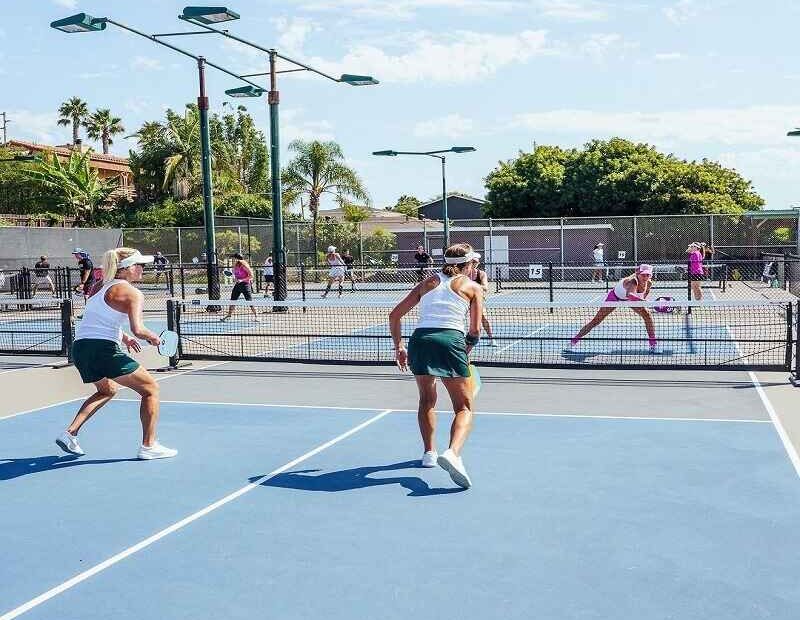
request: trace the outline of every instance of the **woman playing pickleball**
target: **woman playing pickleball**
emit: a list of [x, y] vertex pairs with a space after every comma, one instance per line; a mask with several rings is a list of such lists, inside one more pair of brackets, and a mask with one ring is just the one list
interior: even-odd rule
[[[153, 263], [153, 256], [143, 256], [136, 250], [129, 248], [118, 248], [106, 252], [103, 258], [104, 279], [101, 288], [87, 300], [82, 319], [78, 326], [72, 350], [73, 361], [84, 383], [93, 383], [97, 391], [81, 405], [73, 421], [55, 441], [65, 452], [78, 455], [85, 454], [78, 442], [78, 433], [87, 420], [113, 398], [121, 385], [132, 389], [141, 396], [140, 417], [142, 428], [142, 441], [137, 453], [138, 459], [155, 459], [173, 457], [178, 452], [160, 444], [155, 436], [159, 413], [159, 386], [147, 370], [120, 349], [120, 344], [124, 344], [129, 352], [137, 352], [141, 350], [137, 337], [155, 346], [159, 345], [159, 337], [144, 326], [142, 313], [143, 294], [130, 283], [141, 280], [143, 265]], [[127, 321], [135, 338], [122, 333], [122, 327]]]
[[[641, 264], [633, 274], [621, 279], [607, 295], [605, 302], [644, 301], [649, 293], [652, 285], [653, 266], [646, 264]], [[570, 340], [570, 347], [575, 347], [584, 336], [597, 326], [617, 308], [611, 306], [602, 306], [589, 322], [585, 324], [575, 336]], [[630, 308], [643, 319], [648, 335], [650, 352], [657, 352], [657, 343], [652, 315], [647, 308], [639, 307]]]
[[[422, 467], [432, 467], [437, 464], [447, 471], [455, 483], [463, 488], [468, 488], [472, 485], [461, 458], [461, 452], [472, 425], [472, 395], [469, 385], [468, 355], [479, 339], [483, 300], [482, 288], [465, 275], [471, 270], [471, 263], [479, 257], [468, 244], [454, 244], [444, 252], [445, 265], [441, 272], [424, 279], [391, 311], [389, 319], [397, 364], [404, 372], [409, 367], [415, 376], [419, 394], [418, 421], [424, 448]], [[450, 396], [455, 416], [451, 429], [449, 448], [438, 456], [434, 441], [436, 419], [435, 406], [437, 398], [436, 379], [441, 379]], [[404, 345], [401, 330], [401, 318], [419, 304], [419, 321], [410, 339], [408, 351]], [[468, 314], [469, 326], [465, 331], [465, 318]]]

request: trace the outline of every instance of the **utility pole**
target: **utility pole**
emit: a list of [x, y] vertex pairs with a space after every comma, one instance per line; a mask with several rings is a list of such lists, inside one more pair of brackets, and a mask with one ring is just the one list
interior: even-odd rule
[[3, 132], [3, 144], [7, 144], [7, 126], [8, 122], [6, 112], [2, 112], [0, 115], [2, 116], [3, 122], [2, 128]]

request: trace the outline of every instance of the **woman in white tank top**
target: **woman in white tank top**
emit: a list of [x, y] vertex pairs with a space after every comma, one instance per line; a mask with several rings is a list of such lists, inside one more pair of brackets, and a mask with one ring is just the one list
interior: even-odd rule
[[77, 435], [84, 423], [102, 407], [112, 399], [121, 385], [131, 388], [141, 396], [140, 416], [142, 427], [142, 441], [137, 455], [141, 460], [174, 457], [178, 451], [162, 446], [156, 439], [156, 429], [159, 412], [159, 394], [158, 385], [148, 371], [120, 349], [120, 344], [124, 344], [129, 352], [139, 352], [141, 348], [138, 340], [123, 333], [122, 326], [128, 322], [133, 334], [155, 346], [159, 344], [159, 337], [144, 326], [142, 315], [143, 294], [130, 283], [141, 280], [143, 265], [153, 262], [153, 256], [143, 256], [136, 250], [129, 248], [119, 248], [106, 252], [103, 259], [104, 275], [103, 286], [88, 299], [72, 350], [72, 359], [84, 383], [93, 383], [97, 391], [83, 403], [71, 424], [55, 441], [66, 452], [77, 455], [85, 454], [78, 442]]
[[[449, 473], [453, 481], [463, 488], [470, 488], [471, 482], [463, 464], [460, 454], [471, 427], [473, 402], [468, 383], [468, 354], [479, 339], [483, 300], [482, 288], [466, 276], [473, 262], [481, 257], [467, 244], [455, 244], [445, 251], [445, 266], [441, 272], [427, 278], [413, 289], [392, 311], [389, 318], [391, 334], [394, 342], [397, 364], [403, 372], [410, 367], [415, 376], [419, 392], [418, 421], [424, 449], [422, 467], [432, 467], [437, 463]], [[435, 407], [437, 395], [436, 388], [437, 376], [441, 379], [450, 396], [455, 416], [452, 426], [449, 448], [438, 456], [434, 439], [436, 420]], [[406, 314], [419, 304], [419, 321], [410, 339], [408, 352], [403, 343], [401, 320]]]
[[338, 294], [341, 298], [343, 290], [343, 283], [346, 271], [345, 263], [338, 252], [336, 246], [329, 246], [327, 249], [326, 260], [330, 267], [327, 285], [325, 290], [321, 297], [325, 299], [330, 291], [331, 287], [334, 282], [338, 282]]
[[[604, 302], [645, 301], [650, 291], [652, 284], [653, 266], [646, 264], [641, 264], [637, 268], [635, 273], [621, 279], [607, 295]], [[583, 337], [596, 327], [615, 310], [615, 305], [604, 305], [598, 309], [594, 317], [580, 329], [578, 333], [571, 339], [569, 348], [574, 349]], [[648, 336], [649, 350], [652, 354], [657, 352], [657, 341], [652, 316], [647, 308], [641, 307], [631, 307], [631, 309], [643, 319]]]

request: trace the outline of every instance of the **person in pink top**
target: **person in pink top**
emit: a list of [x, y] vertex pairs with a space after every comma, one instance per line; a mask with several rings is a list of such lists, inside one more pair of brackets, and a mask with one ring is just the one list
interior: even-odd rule
[[[241, 253], [235, 253], [233, 256], [235, 263], [232, 271], [235, 282], [231, 295], [231, 301], [238, 300], [241, 295], [248, 301], [252, 301], [252, 287], [253, 273], [252, 269]], [[233, 314], [235, 306], [230, 305], [227, 314], [219, 320], [223, 321], [230, 319]], [[255, 318], [257, 314], [255, 307], [251, 305], [250, 309]], [[258, 323], [258, 317], [254, 319]]]
[[692, 295], [695, 300], [702, 300], [703, 296], [701, 284], [705, 274], [703, 265], [704, 255], [701, 244], [694, 242], [688, 245], [687, 251], [688, 257], [688, 277], [690, 284]]
[[[621, 279], [607, 295], [605, 302], [645, 301], [652, 286], [653, 266], [646, 264], [641, 264], [633, 274]], [[617, 307], [604, 304], [590, 321], [584, 325], [576, 335], [570, 340], [570, 349], [576, 347], [581, 339], [599, 324], [614, 311]], [[642, 307], [631, 307], [631, 309], [643, 319], [648, 335], [650, 353], [657, 353], [657, 343], [653, 319], [649, 309]]]

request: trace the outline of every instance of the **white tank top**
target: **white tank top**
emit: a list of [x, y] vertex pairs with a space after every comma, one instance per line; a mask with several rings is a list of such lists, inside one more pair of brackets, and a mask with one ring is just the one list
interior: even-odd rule
[[336, 256], [327, 258], [327, 261], [331, 267], [344, 266], [345, 264], [341, 258], [340, 259], [339, 255], [334, 255]]
[[451, 287], [452, 278], [440, 272], [437, 275], [440, 281], [438, 286], [421, 297], [419, 315], [418, 328], [428, 328], [455, 329], [465, 333], [465, 318], [469, 308], [469, 302], [456, 293]]
[[122, 326], [129, 321], [126, 313], [119, 312], [108, 305], [105, 300], [105, 294], [112, 286], [125, 282], [125, 280], [115, 279], [103, 285], [101, 289], [87, 300], [82, 319], [76, 330], [76, 340], [85, 339], [99, 339], [113, 341], [119, 343], [122, 337]]

